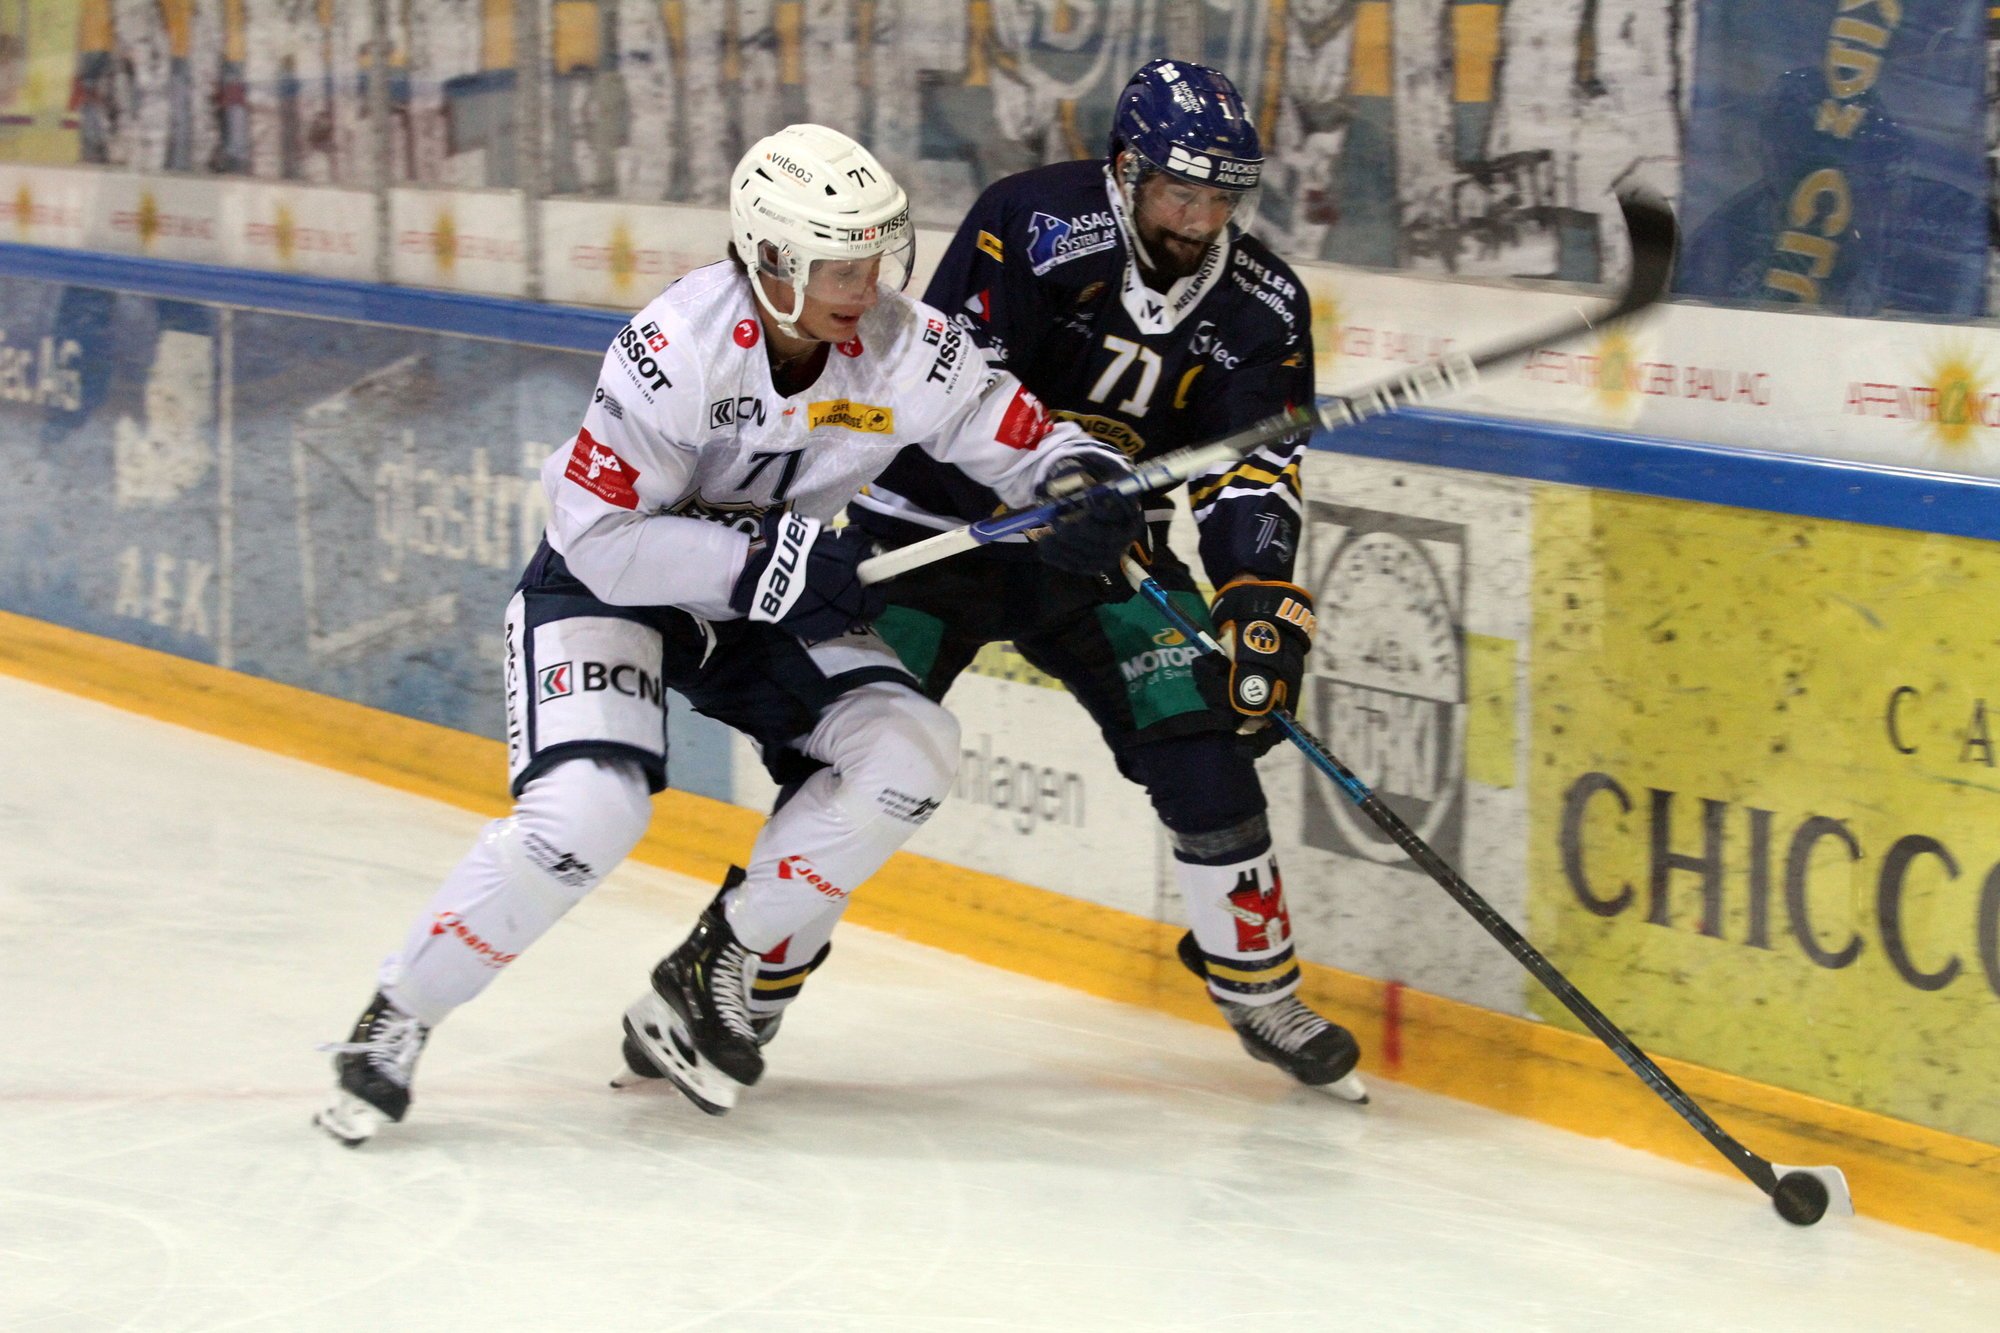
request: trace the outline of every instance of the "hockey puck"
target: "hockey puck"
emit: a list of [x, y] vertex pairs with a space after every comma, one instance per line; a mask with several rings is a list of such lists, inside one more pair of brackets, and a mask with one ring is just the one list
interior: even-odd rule
[[1829, 1195], [1826, 1185], [1816, 1176], [1803, 1171], [1792, 1171], [1783, 1176], [1777, 1183], [1772, 1195], [1774, 1206], [1781, 1217], [1795, 1226], [1812, 1226], [1823, 1217], [1829, 1205]]

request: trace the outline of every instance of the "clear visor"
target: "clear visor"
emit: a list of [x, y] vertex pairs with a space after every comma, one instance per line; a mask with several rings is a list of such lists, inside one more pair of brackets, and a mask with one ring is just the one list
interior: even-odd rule
[[879, 284], [886, 284], [894, 290], [901, 291], [908, 284], [914, 261], [914, 233], [906, 229], [885, 251], [863, 258], [837, 259], [820, 258], [811, 260], [807, 267], [805, 294], [814, 300], [836, 304], [860, 301]]
[[1195, 184], [1157, 169], [1143, 171], [1133, 191], [1134, 219], [1145, 235], [1162, 235], [1202, 246], [1211, 242], [1232, 222], [1240, 231], [1248, 231], [1254, 224], [1261, 196], [1261, 186], [1241, 191]]

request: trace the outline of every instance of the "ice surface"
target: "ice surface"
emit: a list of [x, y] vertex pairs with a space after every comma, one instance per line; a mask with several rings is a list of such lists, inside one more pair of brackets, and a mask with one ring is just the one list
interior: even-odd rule
[[630, 865], [432, 1038], [410, 1121], [352, 1152], [307, 1124], [331, 1078], [314, 1042], [342, 1037], [372, 989], [373, 968], [481, 823], [465, 812], [0, 677], [0, 1327], [10, 1330], [1243, 1329], [1993, 1329], [2000, 1306], [2000, 1257], [1861, 1218], [1794, 1230], [1747, 1184], [1373, 1080], [1375, 1104], [1357, 1109], [1296, 1088], [1243, 1056], [1227, 1033], [1083, 996], [850, 926], [770, 1050], [771, 1072], [728, 1118], [707, 1118], [661, 1087], [614, 1092], [619, 1014], [712, 888]]

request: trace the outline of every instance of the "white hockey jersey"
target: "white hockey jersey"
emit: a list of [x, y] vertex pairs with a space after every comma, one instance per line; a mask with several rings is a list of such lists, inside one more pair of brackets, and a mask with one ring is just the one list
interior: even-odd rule
[[596, 597], [612, 605], [675, 605], [712, 620], [735, 618], [728, 599], [764, 512], [787, 505], [808, 517], [829, 520], [910, 443], [988, 484], [1011, 507], [1032, 503], [1036, 486], [1059, 457], [1085, 451], [1116, 457], [1069, 422], [1053, 418], [1012, 374], [989, 366], [974, 341], [929, 305], [884, 288], [853, 339], [830, 350], [816, 383], [789, 398], [776, 392], [749, 279], [734, 263], [724, 261], [687, 274], [631, 319], [608, 351], [580, 431], [542, 466], [542, 481], [550, 499], [549, 542]]

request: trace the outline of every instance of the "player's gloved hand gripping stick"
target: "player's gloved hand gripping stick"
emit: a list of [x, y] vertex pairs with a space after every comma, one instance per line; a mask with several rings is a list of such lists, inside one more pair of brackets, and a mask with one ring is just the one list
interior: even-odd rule
[[982, 521], [869, 558], [860, 565], [861, 581], [872, 584], [994, 540], [1033, 532], [1101, 501], [1106, 490], [1135, 497], [1166, 489], [1298, 431], [1313, 428], [1334, 429], [1473, 386], [1481, 372], [1521, 357], [1540, 347], [1577, 337], [1656, 302], [1663, 294], [1671, 273], [1678, 230], [1671, 212], [1657, 197], [1634, 191], [1618, 197], [1630, 241], [1632, 264], [1625, 289], [1609, 308], [1595, 314], [1583, 314], [1480, 353], [1447, 355], [1355, 393], [1281, 413], [1212, 443], [1181, 450], [1140, 465], [1123, 477], [1040, 505]]

